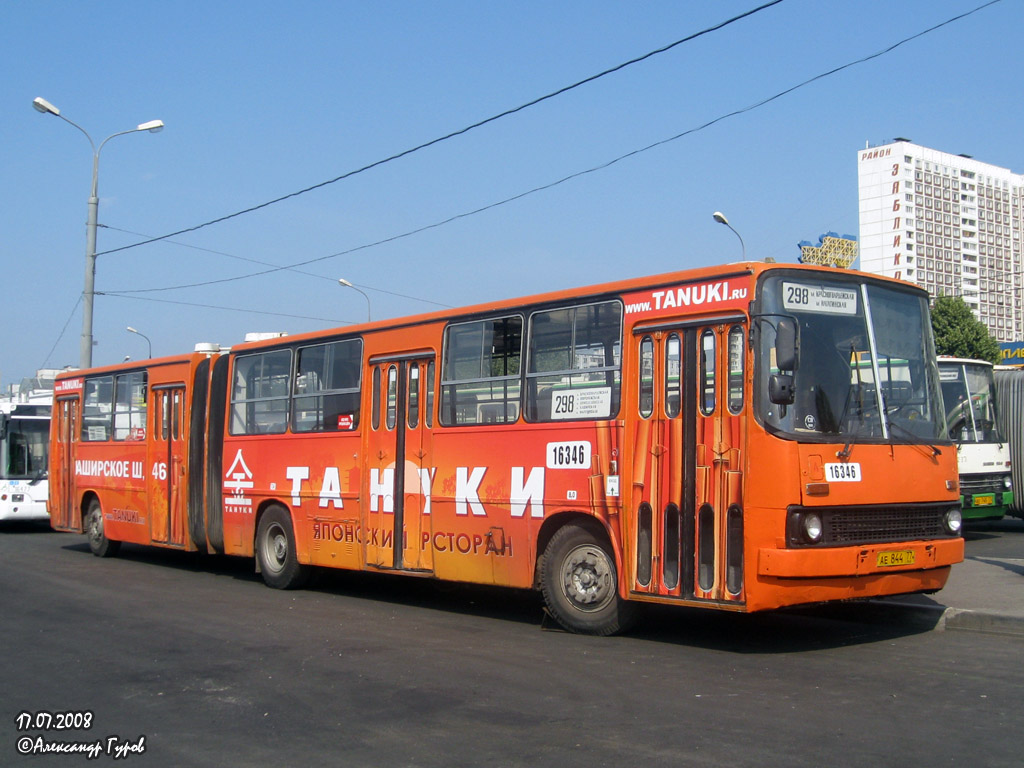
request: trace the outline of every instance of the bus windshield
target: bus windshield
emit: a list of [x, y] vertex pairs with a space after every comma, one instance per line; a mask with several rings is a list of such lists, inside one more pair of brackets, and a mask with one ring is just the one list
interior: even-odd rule
[[939, 361], [942, 392], [946, 411], [946, 432], [949, 438], [959, 443], [1002, 443], [1003, 439], [998, 428], [993, 382], [993, 369], [989, 365], [959, 361]]
[[17, 416], [0, 415], [0, 436], [0, 479], [39, 479], [47, 475], [49, 424], [48, 418], [21, 418]]
[[[929, 443], [944, 439], [938, 378], [926, 297], [914, 291], [851, 279], [810, 280], [806, 274], [798, 276], [774, 275], [765, 280], [760, 294], [758, 368], [758, 416], [771, 431], [803, 441], [887, 441], [901, 443]], [[789, 360], [779, 360], [779, 327], [795, 330], [795, 349]], [[772, 378], [791, 394], [787, 397], [770, 393]]]

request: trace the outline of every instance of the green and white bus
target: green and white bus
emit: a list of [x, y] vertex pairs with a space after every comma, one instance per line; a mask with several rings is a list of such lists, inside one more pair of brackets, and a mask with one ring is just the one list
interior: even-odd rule
[[946, 435], [957, 444], [960, 488], [964, 520], [1001, 519], [1014, 501], [1011, 473], [1011, 455], [1009, 443], [999, 428], [996, 395], [993, 380], [993, 365], [987, 361], [940, 356], [938, 361], [943, 400], [946, 414]]

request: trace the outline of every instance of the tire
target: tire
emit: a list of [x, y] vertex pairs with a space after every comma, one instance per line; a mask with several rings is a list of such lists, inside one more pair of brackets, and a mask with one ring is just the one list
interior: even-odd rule
[[104, 558], [116, 555], [120, 547], [120, 542], [111, 540], [106, 537], [104, 529], [103, 516], [100, 504], [95, 498], [90, 504], [86, 516], [85, 531], [87, 535], [90, 549], [95, 556]]
[[296, 548], [294, 532], [290, 516], [284, 508], [275, 506], [267, 509], [260, 519], [255, 542], [256, 557], [263, 580], [269, 586], [276, 589], [294, 589], [302, 587], [309, 579], [310, 568], [299, 563], [296, 556]]
[[546, 547], [541, 563], [541, 587], [548, 610], [560, 625], [573, 633], [606, 636], [623, 631], [630, 626], [635, 618], [636, 606], [619, 598], [615, 563], [610, 545], [587, 529], [578, 525], [567, 525], [556, 532]]

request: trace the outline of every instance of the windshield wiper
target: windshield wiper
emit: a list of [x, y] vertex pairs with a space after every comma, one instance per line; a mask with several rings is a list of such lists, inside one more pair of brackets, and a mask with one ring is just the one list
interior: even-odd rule
[[[864, 423], [863, 412], [863, 389], [857, 349], [855, 343], [851, 342], [850, 349], [850, 359], [853, 363], [857, 378], [857, 397], [858, 429]], [[853, 399], [853, 390], [852, 385], [848, 391], [843, 410], [838, 423], [840, 429], [844, 429], [850, 405]], [[857, 433], [848, 434], [843, 450], [837, 453], [837, 457], [845, 461], [849, 459], [852, 452], [853, 438]]]
[[942, 451], [936, 446], [929, 443], [918, 442], [920, 437], [904, 427], [892, 421], [886, 413], [886, 422], [890, 430], [890, 434], [897, 430], [901, 432], [908, 438], [898, 442], [894, 439], [892, 442], [898, 444], [930, 448], [932, 452], [932, 457], [936, 457], [942, 454]]
[[45, 470], [41, 470], [29, 483], [30, 486], [33, 486], [37, 484], [47, 477], [49, 471]]

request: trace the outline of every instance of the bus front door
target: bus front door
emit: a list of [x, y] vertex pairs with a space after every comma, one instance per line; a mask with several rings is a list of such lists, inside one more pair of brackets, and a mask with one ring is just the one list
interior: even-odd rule
[[55, 411], [53, 428], [57, 438], [57, 449], [51, 457], [52, 468], [50, 473], [49, 502], [51, 517], [51, 526], [55, 529], [81, 531], [81, 511], [75, 501], [74, 462], [75, 455], [74, 448], [77, 438], [80, 402], [78, 397], [59, 399]]
[[183, 482], [184, 468], [184, 432], [183, 413], [185, 388], [176, 386], [155, 388], [151, 390], [153, 422], [149, 445], [148, 493], [151, 527], [150, 533], [152, 541], [173, 546], [185, 546], [185, 498]]
[[633, 441], [631, 540], [634, 546], [632, 591], [684, 599], [733, 603], [743, 602], [743, 551], [741, 462], [743, 393], [743, 366], [746, 334], [739, 317], [716, 321], [637, 330], [634, 340], [638, 357], [638, 394]]
[[434, 469], [431, 465], [431, 441], [434, 365], [433, 355], [411, 355], [371, 359], [372, 413], [368, 458], [369, 474], [369, 503], [364, 505], [363, 540], [366, 546], [366, 564], [379, 568], [425, 572], [433, 570], [432, 552], [428, 544], [430, 536], [430, 501]]

